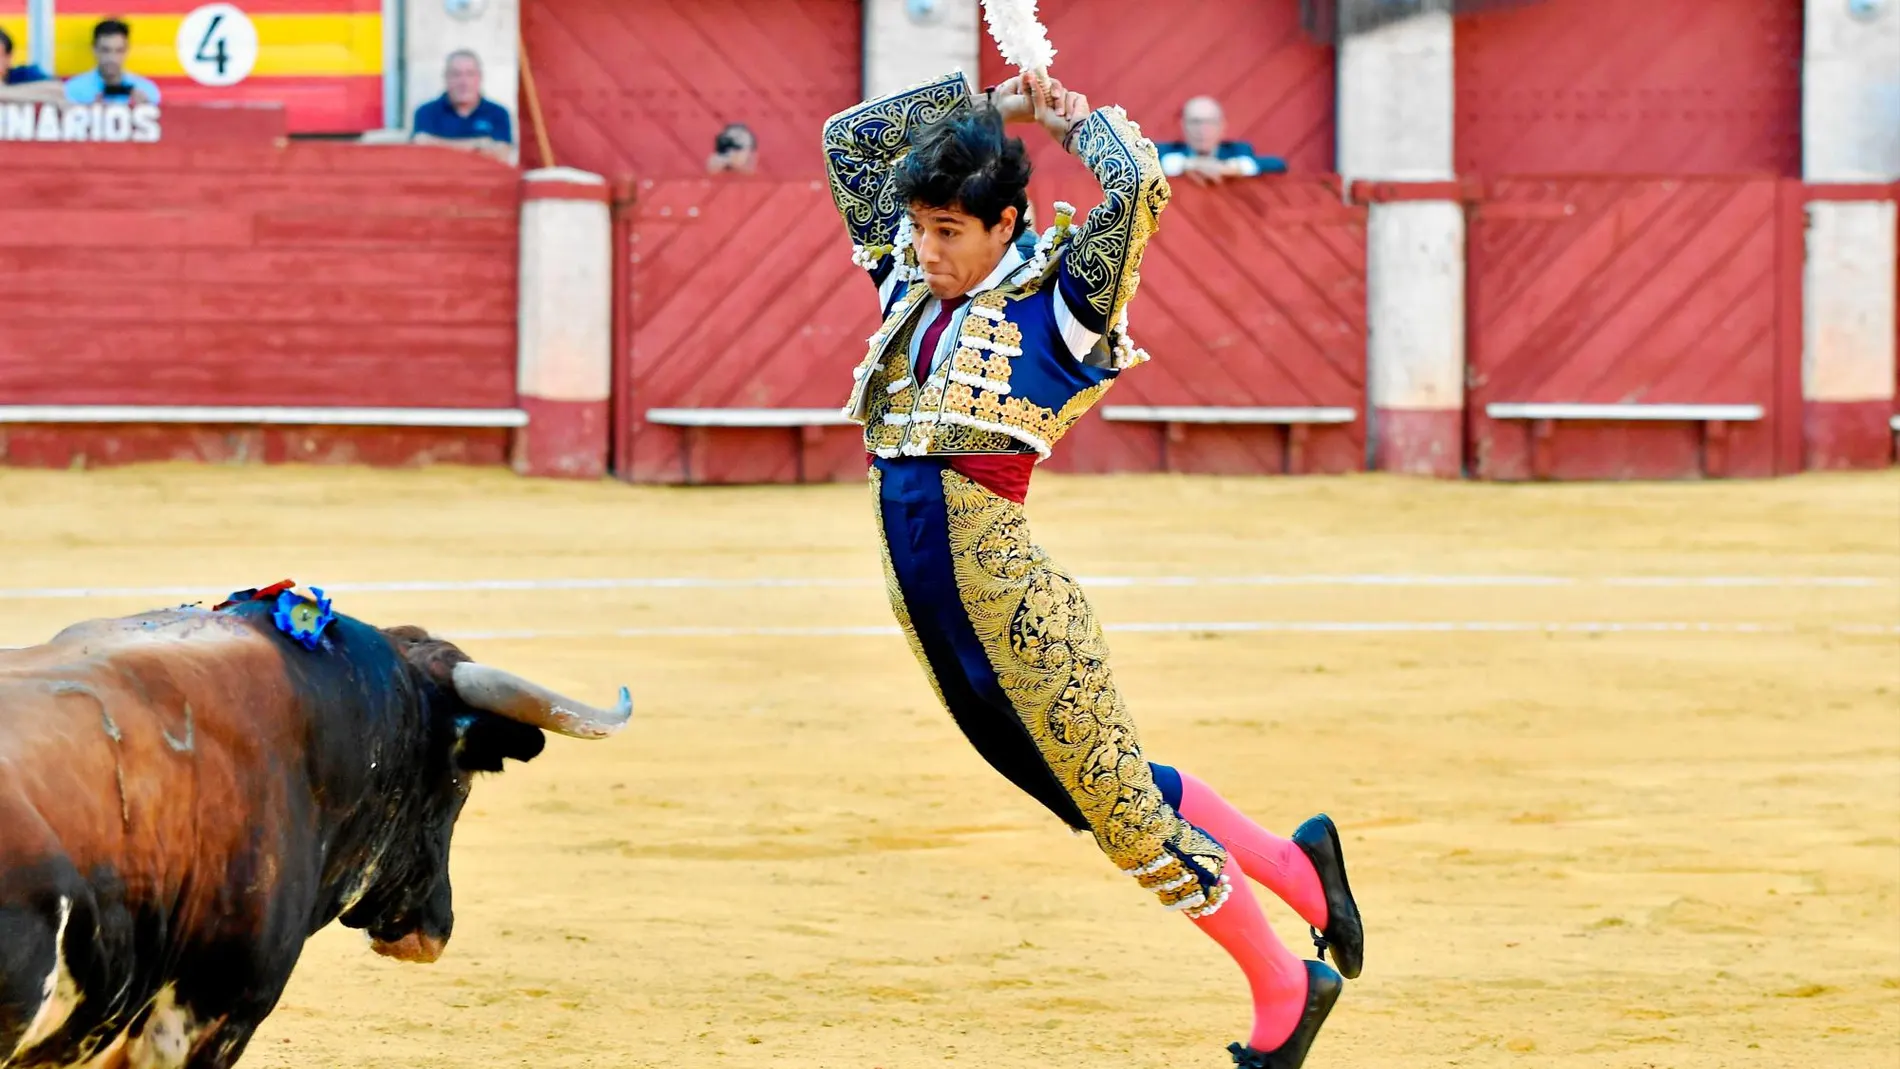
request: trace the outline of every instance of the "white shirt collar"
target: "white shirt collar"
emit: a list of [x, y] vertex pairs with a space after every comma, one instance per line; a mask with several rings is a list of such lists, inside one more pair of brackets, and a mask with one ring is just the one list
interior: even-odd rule
[[998, 286], [1026, 261], [1019, 247], [1012, 243], [997, 266], [987, 278], [966, 293], [966, 296], [973, 296]]

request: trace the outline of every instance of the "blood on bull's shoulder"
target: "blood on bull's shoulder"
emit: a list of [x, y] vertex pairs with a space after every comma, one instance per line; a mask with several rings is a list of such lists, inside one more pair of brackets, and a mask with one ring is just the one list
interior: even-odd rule
[[224, 1067], [234, 1062], [287, 983], [307, 935], [334, 921], [366, 931], [378, 953], [407, 961], [431, 962], [443, 952], [454, 927], [448, 869], [450, 837], [477, 775], [540, 755], [546, 731], [597, 739], [619, 731], [631, 714], [626, 690], [610, 708], [593, 707], [471, 658], [456, 646], [415, 627], [379, 628], [344, 615], [301, 613], [302, 624], [285, 627], [280, 607], [261, 597], [208, 610], [179, 609], [76, 625], [42, 646], [0, 652], [0, 852], [0, 1066], [82, 1063], [116, 1050], [138, 1065]]

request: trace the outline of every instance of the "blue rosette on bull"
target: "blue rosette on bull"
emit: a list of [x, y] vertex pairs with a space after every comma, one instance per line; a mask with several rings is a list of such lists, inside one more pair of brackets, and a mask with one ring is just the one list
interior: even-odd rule
[[281, 590], [277, 595], [273, 620], [278, 629], [309, 650], [315, 651], [321, 643], [324, 630], [335, 618], [330, 599], [326, 597], [322, 588], [311, 587], [312, 597], [305, 597], [290, 589]]
[[260, 602], [273, 603], [272, 622], [277, 629], [309, 650], [315, 651], [322, 645], [324, 632], [336, 619], [331, 602], [322, 588], [310, 587], [312, 596], [296, 594], [294, 580], [286, 579], [262, 588], [250, 588], [233, 593], [213, 608], [213, 612], [225, 612], [244, 605]]

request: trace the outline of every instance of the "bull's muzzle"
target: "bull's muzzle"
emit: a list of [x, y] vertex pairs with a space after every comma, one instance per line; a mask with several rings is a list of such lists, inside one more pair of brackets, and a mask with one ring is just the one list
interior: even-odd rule
[[440, 958], [446, 946], [446, 938], [427, 935], [417, 930], [393, 942], [372, 938], [372, 948], [377, 954], [402, 961], [421, 964], [433, 963]]

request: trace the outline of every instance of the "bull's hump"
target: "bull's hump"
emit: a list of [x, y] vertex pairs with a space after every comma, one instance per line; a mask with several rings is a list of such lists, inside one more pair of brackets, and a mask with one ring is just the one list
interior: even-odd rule
[[221, 644], [235, 642], [268, 642], [253, 625], [232, 615], [192, 609], [169, 609], [114, 619], [89, 621], [69, 627], [54, 638], [51, 645], [64, 646], [82, 645], [94, 651], [142, 647], [158, 644], [191, 643]]
[[0, 651], [0, 679], [34, 675], [58, 667], [112, 660], [117, 655], [171, 647], [182, 647], [207, 653], [250, 647], [268, 650], [272, 640], [246, 621], [221, 613], [189, 609], [167, 609], [121, 618], [87, 621], [68, 627], [44, 645]]
[[214, 641], [221, 637], [256, 637], [256, 630], [234, 615], [186, 608], [159, 610], [121, 618], [88, 621], [68, 627], [53, 639], [53, 644], [69, 644], [75, 641], [106, 642], [121, 645], [177, 641]]

